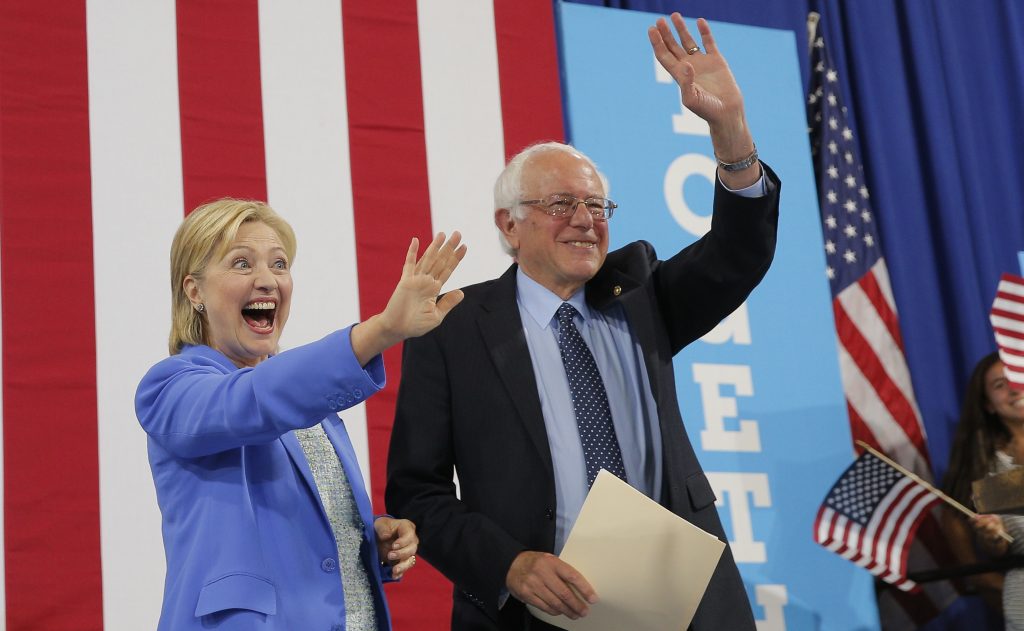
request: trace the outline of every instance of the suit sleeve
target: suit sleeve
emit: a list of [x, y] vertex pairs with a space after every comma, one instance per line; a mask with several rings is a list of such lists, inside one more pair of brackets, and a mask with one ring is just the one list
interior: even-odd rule
[[279, 354], [253, 367], [228, 372], [214, 360], [193, 355], [176, 355], [163, 360], [150, 370], [139, 385], [136, 395], [136, 413], [147, 434], [170, 453], [178, 457], [195, 458], [246, 445], [270, 442], [290, 430], [312, 426], [330, 414], [361, 402], [384, 386], [383, 362], [378, 355], [363, 369], [350, 349], [349, 328], [332, 334], [320, 340]]
[[[456, 449], [454, 443], [452, 399], [447, 360], [458, 361], [458, 346], [445, 342], [443, 352], [437, 330], [422, 337], [406, 341], [403, 357], [403, 372], [389, 454], [386, 502], [389, 512], [416, 523], [420, 541], [420, 553], [452, 581], [470, 599], [496, 617], [499, 594], [505, 587], [505, 578], [512, 561], [526, 547], [485, 515], [471, 511], [456, 495], [453, 479]], [[496, 469], [506, 463], [494, 462]]]
[[[729, 191], [717, 181], [711, 230], [701, 238], [666, 261], [652, 261], [654, 285], [661, 314], [667, 324], [673, 354], [709, 331], [740, 306], [765, 275], [773, 259], [777, 234], [780, 186], [780, 180], [771, 169], [762, 163], [766, 180], [767, 195], [755, 198], [743, 197]], [[655, 258], [651, 249], [648, 256]]]

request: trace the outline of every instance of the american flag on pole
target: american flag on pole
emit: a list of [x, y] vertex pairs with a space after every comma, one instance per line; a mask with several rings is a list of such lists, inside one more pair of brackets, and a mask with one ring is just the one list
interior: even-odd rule
[[879, 578], [905, 591], [913, 590], [917, 585], [906, 577], [910, 544], [920, 523], [940, 500], [924, 486], [908, 477], [872, 454], [864, 452], [842, 475], [831, 489], [819, 509], [814, 525], [815, 541], [843, 557], [865, 568]]
[[1024, 277], [1004, 273], [999, 282], [995, 299], [990, 314], [990, 321], [993, 327], [1000, 357], [1004, 365], [1004, 371], [1008, 381], [1018, 390], [1024, 390]]
[[[846, 397], [852, 438], [871, 445], [923, 479], [932, 480], [925, 433], [906, 362], [897, 311], [882, 250], [879, 228], [865, 179], [859, 146], [851, 127], [849, 111], [843, 102], [838, 75], [822, 36], [816, 35], [811, 43], [811, 79], [807, 101], [808, 124], [818, 188], [828, 278], [831, 286], [842, 382]], [[889, 590], [879, 598], [883, 624], [888, 629], [915, 628], [932, 617], [957, 596], [948, 583], [929, 583], [923, 596], [902, 596]], [[935, 566], [934, 557], [944, 557], [947, 553], [936, 521], [929, 515], [922, 526], [921, 545], [914, 545], [910, 560], [917, 570]]]

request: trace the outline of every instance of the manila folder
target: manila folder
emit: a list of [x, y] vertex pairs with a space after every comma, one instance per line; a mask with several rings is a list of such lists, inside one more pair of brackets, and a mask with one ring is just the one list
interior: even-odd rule
[[574, 620], [561, 616], [550, 616], [531, 606], [530, 613], [542, 620], [571, 631], [683, 631], [688, 627], [726, 545], [719, 539], [674, 514], [607, 471], [602, 470], [595, 480], [559, 558], [580, 571], [597, 593], [600, 602], [590, 606], [588, 616]]

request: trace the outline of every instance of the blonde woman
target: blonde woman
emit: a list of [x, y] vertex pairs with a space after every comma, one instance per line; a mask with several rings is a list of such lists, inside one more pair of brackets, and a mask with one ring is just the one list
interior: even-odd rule
[[417, 239], [410, 244], [399, 283], [384, 311], [362, 322], [333, 332], [317, 342], [278, 353], [278, 341], [289, 315], [296, 244], [292, 228], [264, 203], [224, 199], [197, 208], [179, 227], [171, 248], [172, 327], [168, 357], [151, 368], [137, 388], [137, 416], [148, 435], [149, 458], [161, 511], [167, 570], [159, 630], [385, 630], [391, 627], [381, 581], [397, 578], [414, 565], [418, 540], [413, 523], [385, 516], [374, 517], [345, 427], [336, 412], [360, 403], [384, 386], [382, 353], [388, 346], [435, 328], [463, 297], [458, 290], [436, 300], [439, 290], [466, 253], [457, 232], [447, 241], [440, 233], [417, 261]]

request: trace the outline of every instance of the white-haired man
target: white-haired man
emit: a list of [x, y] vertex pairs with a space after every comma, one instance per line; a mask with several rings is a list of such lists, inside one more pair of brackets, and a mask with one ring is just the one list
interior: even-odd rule
[[[407, 343], [388, 468], [388, 510], [419, 525], [420, 553], [455, 583], [452, 629], [554, 629], [529, 615], [524, 602], [554, 615], [584, 616], [598, 596], [583, 575], [557, 557], [598, 469], [606, 468], [684, 518], [725, 540], [714, 504], [715, 497], [685, 433], [676, 399], [672, 357], [738, 307], [767, 271], [775, 248], [779, 179], [759, 162], [743, 109], [742, 96], [705, 20], [698, 21], [703, 53], [677, 13], [672, 16], [679, 41], [662, 18], [649, 32], [654, 54], [680, 85], [684, 104], [708, 122], [719, 165], [711, 232], [664, 262], [658, 259], [649, 243], [636, 242], [608, 254], [608, 222], [616, 205], [606, 198], [606, 183], [591, 160], [570, 146], [552, 143], [532, 146], [511, 160], [495, 185], [495, 223], [515, 264], [498, 279], [465, 288], [465, 301], [436, 331]], [[751, 608], [731, 552], [726, 549], [692, 624], [694, 630], [755, 629]], [[454, 492], [453, 470], [459, 475], [460, 497]], [[662, 568], [651, 567], [651, 581]]]

